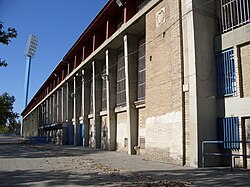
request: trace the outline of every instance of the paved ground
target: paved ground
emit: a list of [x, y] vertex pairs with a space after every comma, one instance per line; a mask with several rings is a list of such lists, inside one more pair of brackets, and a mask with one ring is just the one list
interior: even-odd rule
[[140, 156], [132, 156], [117, 152], [94, 150], [81, 147], [46, 145], [30, 145], [20, 144], [20, 139], [12, 137], [0, 137], [0, 186], [250, 186], [250, 172], [239, 170], [232, 172], [227, 168], [211, 169], [198, 169], [176, 166], [158, 162], [148, 161]]

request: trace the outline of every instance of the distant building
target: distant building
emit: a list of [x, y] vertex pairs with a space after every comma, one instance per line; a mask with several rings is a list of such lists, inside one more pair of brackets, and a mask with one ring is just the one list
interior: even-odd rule
[[[52, 142], [60, 144], [71, 144], [95, 148], [121, 151], [131, 154], [138, 154], [145, 155], [148, 159], [162, 160], [170, 163], [200, 167], [202, 159], [202, 141], [207, 140], [220, 140], [229, 141], [250, 140], [250, 25], [249, 0], [125, 0], [109, 0], [103, 8], [59, 63], [22, 113], [23, 119], [23, 137], [42, 135], [48, 136]], [[206, 147], [206, 152], [250, 154], [250, 144], [226, 143], [220, 146], [210, 145]], [[227, 163], [228, 157], [221, 157], [207, 156], [205, 165], [222, 165]], [[249, 159], [236, 156], [235, 161], [239, 166], [250, 167]]]

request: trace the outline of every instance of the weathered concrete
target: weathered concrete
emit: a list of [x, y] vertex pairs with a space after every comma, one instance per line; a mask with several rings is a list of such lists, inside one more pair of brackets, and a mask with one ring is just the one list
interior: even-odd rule
[[116, 71], [115, 64], [117, 61], [117, 53], [113, 50], [110, 49], [106, 50], [106, 72], [107, 76], [106, 77], [107, 97], [107, 118], [108, 132], [108, 136], [109, 150], [115, 150], [116, 148], [116, 122], [117, 124], [116, 119], [115, 109], [116, 103], [116, 76], [117, 72]]
[[83, 125], [84, 125], [84, 136], [83, 145], [86, 147], [90, 146], [89, 145], [89, 122], [88, 115], [90, 111], [90, 99], [89, 101], [90, 95], [90, 84], [91, 74], [90, 70], [82, 70], [82, 111], [80, 123]]
[[126, 123], [128, 130], [128, 154], [135, 154], [136, 152], [134, 148], [134, 146], [138, 146], [138, 113], [136, 108], [135, 107], [134, 103], [137, 99], [137, 64], [138, 58], [137, 53], [131, 54], [135, 51], [138, 50], [138, 41], [136, 37], [132, 35], [125, 35], [124, 38], [124, 54], [125, 66], [126, 88], [126, 97], [127, 119], [127, 125]]

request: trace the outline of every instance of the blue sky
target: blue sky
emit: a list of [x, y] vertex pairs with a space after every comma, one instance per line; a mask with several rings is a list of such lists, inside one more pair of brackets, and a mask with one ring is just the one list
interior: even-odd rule
[[30, 34], [34, 34], [39, 37], [38, 49], [34, 59], [32, 59], [29, 92], [29, 101], [47, 78], [52, 71], [78, 38], [85, 29], [98, 13], [108, 0], [0, 0], [0, 19], [4, 24], [5, 30], [9, 27], [14, 27], [18, 33], [18, 37], [11, 42], [8, 46], [0, 44], [0, 58], [5, 59], [8, 64], [7, 68], [0, 67], [0, 94], [7, 92], [15, 96], [16, 100], [14, 106], [14, 110], [20, 114], [24, 108], [24, 83], [25, 59], [24, 52], [29, 33]]

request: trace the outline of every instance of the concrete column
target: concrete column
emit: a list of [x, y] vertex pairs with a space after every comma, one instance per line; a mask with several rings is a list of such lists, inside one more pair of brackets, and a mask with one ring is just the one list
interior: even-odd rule
[[136, 101], [137, 97], [137, 53], [132, 54], [134, 55], [128, 55], [130, 54], [138, 49], [138, 42], [136, 37], [131, 35], [125, 35], [124, 38], [124, 51], [125, 65], [126, 87], [126, 105], [127, 111], [128, 143], [128, 154], [136, 154], [136, 152], [133, 147], [138, 145], [138, 117], [137, 110], [135, 107], [134, 102]]
[[73, 110], [73, 118], [74, 134], [74, 146], [77, 146], [77, 139], [78, 131], [77, 124], [76, 109], [76, 77], [74, 77], [74, 79], [73, 86], [74, 84], [73, 89], [74, 90], [72, 96], [73, 94], [73, 105], [74, 103]]
[[54, 124], [54, 94], [52, 94], [51, 97], [51, 123]]
[[40, 127], [39, 131], [41, 132], [40, 135], [42, 135], [42, 133], [41, 129], [43, 126], [43, 103], [39, 105], [39, 127]]
[[62, 98], [61, 90], [60, 88], [57, 92], [57, 122], [60, 123], [62, 122], [62, 111], [61, 113], [62, 109], [62, 100], [61, 102]]
[[101, 107], [101, 99], [102, 89], [101, 85], [102, 81], [101, 76], [96, 76], [101, 73], [102, 69], [102, 67], [101, 65], [97, 66], [98, 62], [97, 64], [94, 60], [92, 63], [92, 70], [93, 90], [93, 115], [95, 123], [95, 134], [96, 144], [96, 148], [101, 148], [101, 119], [100, 115]]
[[108, 136], [109, 150], [115, 150], [116, 148], [116, 116], [115, 112], [116, 100], [116, 73], [117, 75], [116, 69], [114, 65], [117, 61], [117, 55], [114, 50], [108, 49], [110, 50], [106, 50], [106, 74], [107, 74], [106, 78], [107, 98], [107, 118], [108, 132]]
[[41, 119], [41, 106], [40, 104], [37, 108], [37, 117], [38, 131], [38, 135], [40, 135]]
[[77, 92], [78, 86], [79, 88], [79, 84], [80, 82], [79, 77], [75, 76], [74, 75], [73, 92], [73, 117], [74, 133], [74, 146], [76, 146], [80, 145], [81, 142], [80, 137], [81, 133], [80, 132], [81, 128], [80, 130], [79, 118], [79, 114], [80, 98], [79, 92]]
[[73, 90], [73, 86], [72, 82], [66, 82], [64, 96], [65, 97], [64, 108], [65, 120], [68, 126], [68, 130], [70, 130], [71, 131], [67, 133], [67, 137], [69, 133], [70, 135], [68, 142], [70, 145], [74, 143], [73, 130], [72, 120], [73, 114], [73, 98], [70, 96], [74, 96], [71, 94]]
[[43, 127], [44, 124], [44, 101], [41, 105], [41, 123]]
[[48, 124], [49, 122], [49, 97], [48, 99], [47, 97], [46, 101], [45, 105], [46, 103], [45, 110], [45, 123]]
[[189, 85], [189, 106], [190, 122], [189, 120], [190, 126], [190, 166], [197, 166], [198, 162], [198, 128], [198, 122], [197, 99], [197, 94], [196, 69], [195, 58], [196, 54], [195, 49], [194, 26], [193, 15], [193, 11], [191, 11], [192, 7], [192, 3], [191, 0], [186, 0], [182, 7], [182, 15], [189, 13], [184, 17], [183, 22], [183, 41], [184, 59], [184, 77], [186, 78]]
[[84, 131], [84, 146], [87, 147], [89, 146], [89, 124], [88, 115], [90, 111], [90, 99], [89, 101], [90, 95], [90, 81], [89, 81], [91, 78], [91, 71], [89, 70], [82, 70], [82, 113], [81, 115], [83, 119]]
[[49, 123], [52, 124], [53, 123], [53, 119], [52, 117], [53, 113], [52, 115], [53, 111], [53, 99], [51, 95], [49, 98]]
[[73, 101], [74, 95], [74, 81], [69, 82], [71, 81], [68, 82], [67, 91], [68, 102], [67, 111], [67, 118], [69, 122], [72, 122], [73, 116], [73, 105], [74, 103], [73, 104], [74, 99]]
[[56, 91], [53, 95], [53, 123], [57, 123], [58, 122], [57, 119], [57, 107], [58, 109], [57, 100], [57, 95]]
[[68, 82], [66, 82], [64, 86], [62, 88], [62, 118], [63, 122], [67, 122], [68, 118]]
[[64, 122], [65, 122], [64, 117], [64, 86], [62, 86], [61, 89], [60, 96], [61, 94], [60, 98], [61, 96], [60, 103], [60, 108], [59, 112], [61, 113], [61, 121]]
[[[216, 117], [216, 100], [211, 98], [215, 97], [216, 84], [215, 73], [216, 73], [214, 65], [214, 40], [216, 32], [216, 13], [216, 7], [215, 9], [216, 2], [212, 1], [204, 6], [200, 6], [204, 1], [192, 0], [184, 0], [182, 6], [182, 15], [184, 15], [182, 22], [183, 41], [184, 79], [188, 82], [189, 100], [189, 106], [190, 144], [190, 166], [197, 167], [201, 166], [201, 142], [204, 140], [213, 140], [217, 138]], [[210, 152], [218, 152], [216, 149]], [[192, 10], [196, 8], [196, 12]]]
[[46, 101], [44, 101], [43, 104], [43, 112], [42, 110], [43, 114], [43, 126], [45, 126], [46, 122]]

